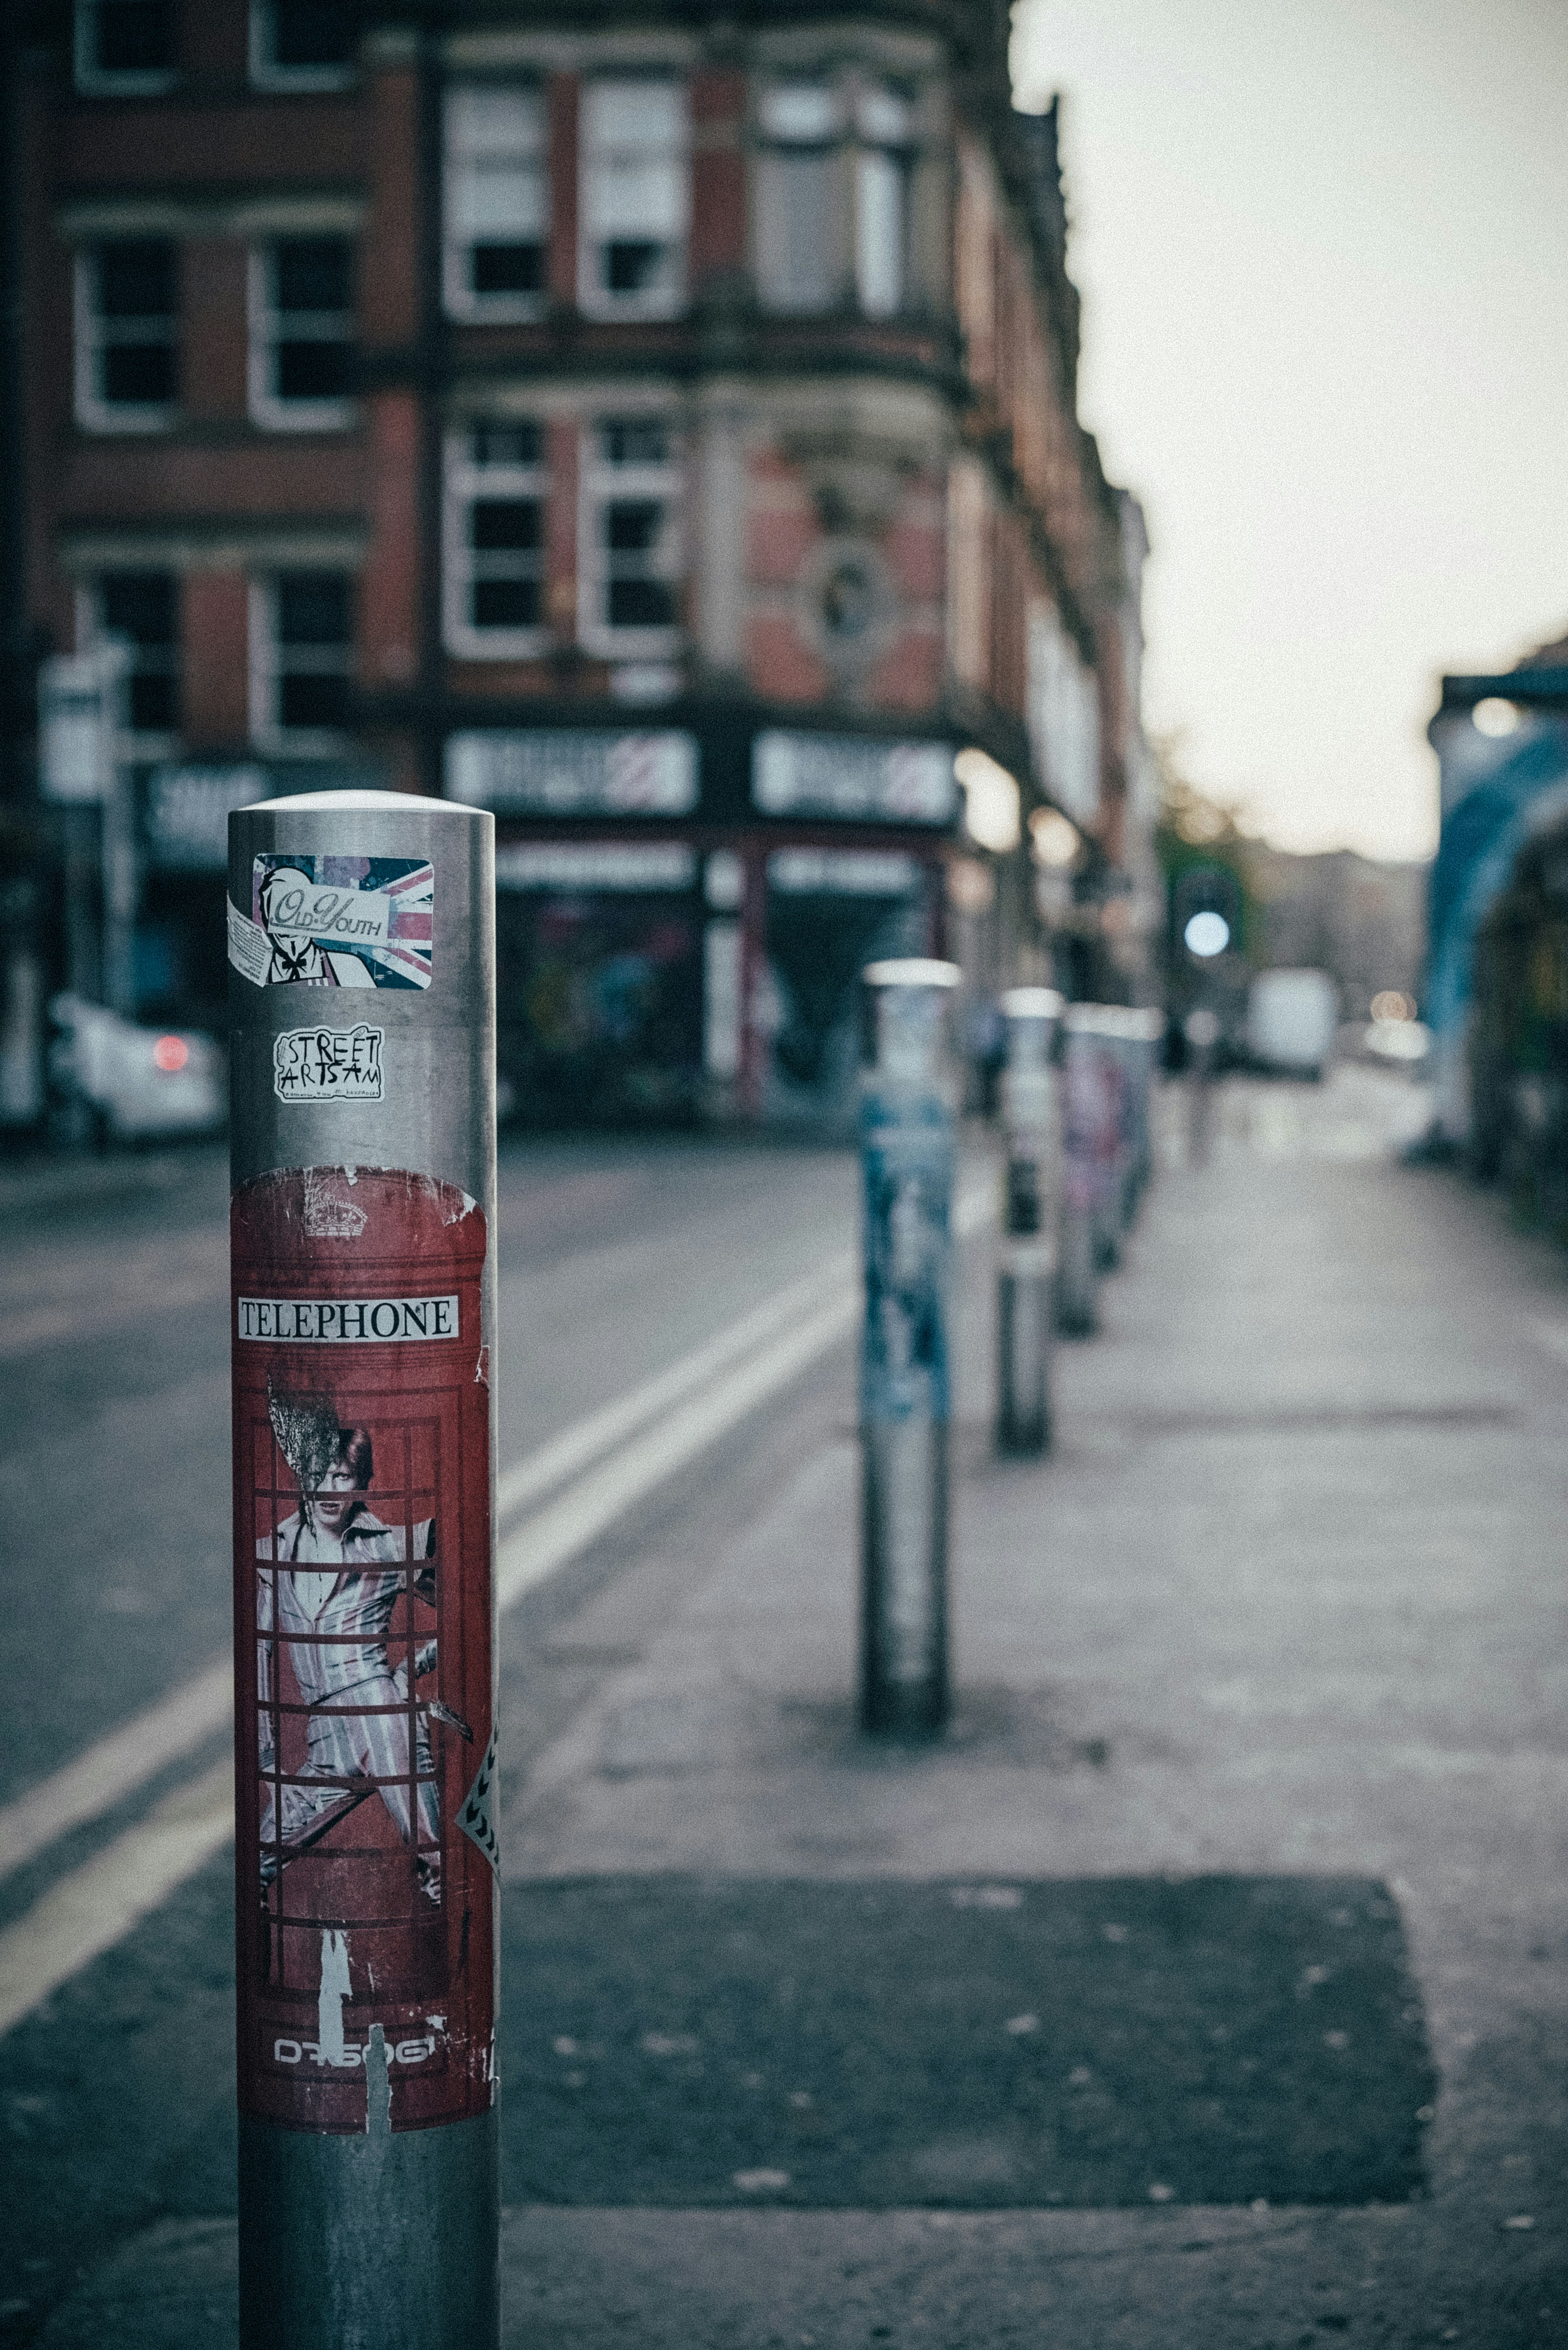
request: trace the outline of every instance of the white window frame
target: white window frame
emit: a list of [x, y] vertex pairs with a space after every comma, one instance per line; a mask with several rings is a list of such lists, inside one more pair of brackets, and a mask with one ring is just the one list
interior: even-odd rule
[[[116, 336], [108, 329], [102, 314], [99, 286], [99, 257], [105, 244], [119, 242], [172, 243], [166, 239], [104, 239], [78, 248], [74, 260], [74, 400], [76, 419], [84, 429], [96, 432], [157, 432], [170, 430], [178, 413], [178, 394], [167, 402], [119, 402], [105, 400], [99, 390], [99, 369], [101, 353], [111, 341], [142, 339], [133, 335]], [[170, 343], [175, 353], [175, 369], [178, 376], [180, 333], [179, 256], [175, 246], [175, 307], [171, 315]]]
[[[535, 463], [493, 464], [477, 461], [472, 452], [474, 430], [493, 422], [498, 429], [535, 420], [473, 417], [447, 435], [444, 462], [442, 597], [444, 640], [450, 652], [467, 660], [502, 660], [536, 658], [548, 648], [551, 634], [544, 613], [545, 550], [548, 526], [548, 470], [541, 424], [541, 452]], [[540, 559], [540, 619], [535, 625], [508, 629], [478, 627], [470, 619], [468, 598], [478, 567], [467, 527], [469, 510], [476, 498], [485, 495], [536, 499], [543, 512]]]
[[[329, 755], [340, 750], [347, 737], [347, 728], [288, 727], [282, 720], [280, 682], [287, 669], [307, 670], [312, 664], [286, 660], [278, 631], [278, 576], [270, 574], [252, 577], [249, 585], [248, 637], [249, 663], [248, 697], [251, 743], [257, 748], [288, 755]], [[349, 613], [346, 663], [341, 667], [320, 660], [319, 674], [346, 675], [352, 684], [354, 671], [353, 622], [354, 580], [340, 566], [321, 566], [332, 577], [348, 579]], [[303, 565], [288, 567], [304, 571], [314, 567]]]
[[[894, 318], [908, 308], [911, 286], [911, 184], [917, 110], [914, 103], [872, 77], [860, 76], [854, 100], [855, 149], [854, 232], [856, 296], [859, 308], [867, 317]], [[896, 210], [896, 285], [887, 299], [880, 288], [873, 300], [871, 280], [883, 257], [883, 247], [872, 235], [874, 191], [891, 192]], [[878, 100], [888, 101], [902, 120], [878, 127], [875, 116]]]
[[[537, 84], [454, 82], [446, 91], [443, 127], [443, 302], [450, 316], [501, 322], [530, 321], [544, 316], [548, 301], [548, 255], [551, 212], [548, 113], [544, 91]], [[527, 240], [487, 237], [462, 228], [465, 190], [482, 181], [488, 168], [498, 178], [509, 172], [518, 179], [532, 177], [538, 185], [539, 242], [545, 248], [545, 281], [536, 292], [481, 293], [472, 289], [470, 256], [476, 244]], [[526, 101], [537, 119], [534, 134], [508, 144], [498, 126], [491, 125], [487, 136], [467, 109], [469, 99], [492, 93]]]
[[[180, 707], [182, 681], [182, 581], [171, 567], [153, 563], [127, 567], [139, 571], [168, 573], [174, 580], [175, 629], [169, 671], [175, 680], [176, 723], [173, 728], [136, 730], [130, 721], [130, 680], [138, 664], [135, 646], [124, 682], [126, 726], [119, 738], [120, 758], [139, 760], [177, 754], [181, 745]], [[80, 652], [96, 652], [108, 642], [130, 643], [121, 632], [109, 629], [105, 624], [102, 602], [103, 588], [116, 574], [111, 568], [78, 583], [75, 600], [76, 645]]]
[[[341, 337], [321, 338], [353, 344], [356, 326], [354, 312], [292, 314], [278, 311], [273, 296], [275, 254], [279, 244], [306, 240], [277, 236], [252, 245], [248, 258], [248, 371], [249, 411], [253, 421], [271, 432], [342, 431], [354, 423], [356, 410], [352, 396], [309, 400], [283, 399], [273, 389], [273, 363], [284, 319], [292, 315], [342, 318], [347, 328]], [[349, 244], [351, 239], [333, 239]]]
[[[771, 315], [821, 317], [846, 303], [868, 319], [894, 319], [908, 310], [915, 277], [912, 263], [912, 178], [919, 144], [920, 99], [867, 68], [813, 70], [804, 68], [768, 73], [758, 90], [755, 116], [759, 218], [753, 235], [759, 298]], [[840, 283], [830, 302], [795, 305], [770, 291], [763, 265], [763, 188], [769, 163], [792, 155], [821, 158], [830, 173], [836, 163], [836, 234], [847, 244], [835, 257]], [[836, 122], [819, 136], [791, 137], [768, 122], [769, 96], [792, 89], [829, 93]], [[876, 209], [891, 205], [895, 235], [890, 246]], [[886, 267], [890, 252], [896, 265], [890, 276]]]
[[[161, 94], [174, 86], [178, 77], [174, 67], [143, 69], [107, 69], [97, 62], [97, 22], [105, 0], [75, 0], [73, 17], [73, 77], [76, 88], [86, 95], [141, 96]], [[177, 32], [173, 0], [169, 0], [171, 32]]]
[[[617, 499], [657, 498], [667, 503], [671, 542], [670, 580], [678, 609], [685, 574], [683, 470], [676, 417], [666, 409], [640, 410], [628, 406], [596, 419], [584, 432], [579, 469], [578, 555], [578, 639], [585, 651], [618, 660], [658, 660], [676, 655], [682, 648], [685, 635], [679, 619], [668, 626], [633, 628], [611, 626], [607, 612], [610, 567], [600, 520], [605, 507]], [[666, 433], [668, 454], [659, 462], [612, 463], [604, 452], [602, 436], [607, 426], [646, 423], [660, 424]]]
[[[579, 162], [578, 218], [578, 300], [584, 313], [605, 319], [649, 319], [678, 316], [688, 301], [688, 259], [691, 206], [690, 95], [685, 82], [671, 76], [603, 76], [583, 85]], [[644, 172], [656, 171], [660, 161], [671, 163], [676, 177], [670, 235], [664, 240], [675, 255], [667, 281], [644, 289], [616, 293], [600, 284], [597, 264], [601, 246], [618, 240], [595, 234], [601, 205], [599, 172], [618, 167], [629, 176], [638, 170], [640, 157]], [[670, 92], [674, 99], [678, 130], [672, 144], [661, 149], [598, 141], [592, 122], [600, 94], [652, 88]]]
[[[753, 229], [755, 277], [761, 304], [772, 315], [799, 317], [828, 316], [843, 307], [850, 294], [850, 275], [844, 249], [845, 154], [848, 137], [846, 96], [840, 75], [826, 73], [770, 74], [763, 83], [756, 100], [757, 182]], [[778, 290], [768, 250], [784, 192], [781, 185], [769, 186], [770, 179], [793, 163], [805, 168], [815, 164], [822, 172], [834, 237], [826, 256], [827, 291], [821, 302], [794, 300]], [[820, 92], [827, 103], [821, 130], [783, 129], [769, 118], [781, 96]]]
[[251, 86], [261, 90], [299, 93], [326, 93], [350, 88], [357, 78], [357, 65], [352, 58], [341, 66], [291, 67], [275, 64], [274, 54], [275, 34], [273, 0], [250, 0], [248, 32], [248, 73]]

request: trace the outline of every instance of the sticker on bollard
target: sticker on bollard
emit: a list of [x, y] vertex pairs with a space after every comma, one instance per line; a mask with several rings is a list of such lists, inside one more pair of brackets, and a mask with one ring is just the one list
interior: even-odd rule
[[[493, 2074], [491, 1866], [457, 1831], [472, 1773], [491, 1738], [489, 1401], [480, 1334], [486, 1219], [472, 1199], [428, 1177], [367, 1169], [273, 1171], [242, 1187], [233, 1202], [236, 1570], [240, 1613], [255, 1626], [253, 1670], [240, 1673], [240, 1716], [252, 1721], [255, 1772], [241, 1788], [238, 1849], [248, 1856], [255, 1918], [253, 1962], [241, 1980], [241, 2101], [247, 2110], [297, 2127], [364, 2131], [367, 2089], [357, 2051], [379, 2023], [389, 2053], [393, 2131], [487, 2112]], [[321, 2054], [304, 2069], [278, 2045], [308, 2038], [319, 2008]]]
[[431, 984], [434, 876], [428, 861], [337, 855], [318, 857], [293, 852], [259, 856], [254, 859], [249, 917], [231, 900], [228, 909], [228, 961], [255, 986], [297, 983], [325, 987], [426, 988]]

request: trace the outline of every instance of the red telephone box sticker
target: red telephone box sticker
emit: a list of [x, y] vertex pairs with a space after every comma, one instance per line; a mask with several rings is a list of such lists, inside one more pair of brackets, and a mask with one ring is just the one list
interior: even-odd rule
[[254, 2116], [305, 2129], [361, 2133], [382, 2109], [395, 2131], [452, 2121], [486, 2111], [493, 2100], [494, 1866], [489, 1387], [482, 1297], [487, 1237], [483, 1211], [454, 1187], [400, 1170], [331, 1168], [275, 1171], [242, 1187], [232, 1201], [240, 2106]]

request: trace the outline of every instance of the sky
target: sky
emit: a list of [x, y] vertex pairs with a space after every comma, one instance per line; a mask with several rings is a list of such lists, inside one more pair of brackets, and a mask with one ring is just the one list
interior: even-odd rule
[[1154, 548], [1146, 580], [1146, 723], [1179, 733], [1182, 771], [1284, 847], [1351, 847], [1380, 858], [1428, 856], [1436, 841], [1437, 766], [1424, 734], [1444, 671], [1492, 671], [1568, 629], [1568, 0], [1017, 0], [1012, 63], [1016, 103], [1033, 111], [1061, 89], [1072, 274], [1084, 296], [1080, 409], [1110, 475], [1140, 496]]

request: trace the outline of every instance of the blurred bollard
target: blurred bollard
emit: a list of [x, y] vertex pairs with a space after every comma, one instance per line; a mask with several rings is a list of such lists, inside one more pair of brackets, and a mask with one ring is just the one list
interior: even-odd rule
[[1188, 1085], [1189, 1099], [1188, 1138], [1189, 1163], [1196, 1167], [1208, 1163], [1211, 1139], [1214, 1057], [1220, 1034], [1220, 1020], [1212, 1009], [1201, 1004], [1188, 1014], [1182, 1025], [1189, 1059]]
[[946, 1322], [951, 1197], [955, 1159], [955, 1083], [947, 1032], [957, 967], [939, 961], [906, 960], [866, 968], [862, 1102], [866, 1307], [861, 1379], [862, 1502], [861, 1726], [871, 1733], [933, 1734], [944, 1725], [950, 1705], [947, 1615], [949, 1372]]
[[1005, 1455], [1038, 1455], [1049, 1448], [1051, 1434], [1049, 1359], [1055, 1304], [1061, 1151], [1055, 1084], [1050, 1057], [1064, 1000], [1051, 989], [1026, 988], [1011, 991], [1001, 999], [1007, 1044], [1001, 1103], [1007, 1159], [997, 1298], [998, 1369], [997, 1450]]
[[1098, 1025], [1099, 1003], [1070, 1003], [1063, 1017], [1063, 1169], [1055, 1278], [1055, 1326], [1064, 1337], [1092, 1337], [1100, 1326], [1100, 1263], [1096, 1247], [1096, 1227], [1108, 1159], [1115, 1159], [1115, 1099], [1109, 1092]]
[[384, 792], [325, 792], [253, 806], [230, 817], [228, 951], [231, 967], [240, 2338], [244, 2350], [490, 2350], [499, 2341], [492, 1359], [494, 1333], [494, 820], [486, 811]]
[[1164, 1034], [1164, 1014], [1154, 1009], [1127, 1009], [1120, 1017], [1120, 1052], [1124, 1070], [1122, 1218], [1124, 1228], [1129, 1230], [1135, 1222], [1152, 1172], [1151, 1103], [1157, 1059]]

